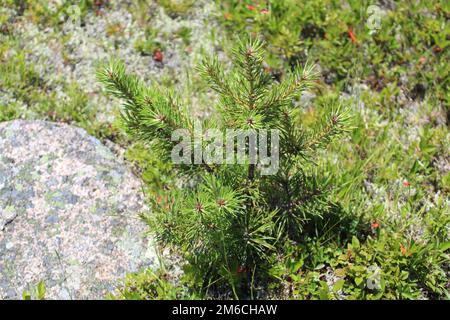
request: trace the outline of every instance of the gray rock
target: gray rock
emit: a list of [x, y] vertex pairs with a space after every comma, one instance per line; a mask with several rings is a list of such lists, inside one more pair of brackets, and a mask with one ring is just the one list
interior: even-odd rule
[[96, 139], [88, 135], [84, 130], [67, 125], [38, 121], [17, 121], [0, 123], [0, 299], [19, 299], [24, 290], [29, 290], [40, 281], [45, 281], [48, 299], [102, 299], [108, 290], [115, 287], [126, 272], [132, 272], [145, 267], [157, 267], [157, 259], [151, 239], [144, 236], [146, 225], [139, 219], [138, 214], [146, 211], [140, 182], [123, 163], [116, 159], [113, 153]]

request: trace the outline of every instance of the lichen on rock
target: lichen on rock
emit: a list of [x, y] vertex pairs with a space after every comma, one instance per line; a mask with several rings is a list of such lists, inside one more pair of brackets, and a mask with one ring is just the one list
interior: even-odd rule
[[140, 180], [134, 176], [124, 163], [118, 160], [110, 150], [83, 130], [72, 126], [41, 121], [17, 121], [0, 123], [0, 299], [16, 299], [21, 297], [22, 292], [42, 280], [47, 287], [47, 299], [100, 299], [113, 289], [126, 272], [133, 272], [145, 267], [156, 267], [157, 259], [151, 239], [145, 236], [146, 226], [138, 214], [146, 211]]

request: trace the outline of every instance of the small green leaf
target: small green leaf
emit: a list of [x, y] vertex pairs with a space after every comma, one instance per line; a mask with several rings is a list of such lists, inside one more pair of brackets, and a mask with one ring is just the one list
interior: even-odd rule
[[345, 280], [341, 279], [337, 281], [336, 282], [333, 286], [333, 291], [336, 292], [342, 289], [345, 283]]
[[346, 273], [346, 270], [342, 268], [338, 268], [340, 269], [336, 269], [334, 272], [335, 275], [339, 277], [345, 277]]
[[46, 290], [44, 281], [40, 281], [37, 286], [36, 295], [38, 300], [44, 300], [45, 298], [45, 296]]
[[320, 264], [318, 265], [313, 269], [315, 270], [319, 270], [325, 267], [325, 265], [324, 264]]
[[319, 296], [320, 300], [329, 300], [329, 288], [326, 282], [325, 281], [321, 281], [321, 287], [319, 291]]
[[355, 272], [361, 273], [366, 271], [366, 267], [357, 265], [356, 266], [352, 266], [351, 269], [354, 273]]
[[355, 236], [353, 236], [352, 239], [352, 247], [355, 249], [359, 249], [360, 247], [360, 243], [357, 237]]
[[24, 291], [22, 294], [23, 301], [24, 300], [31, 300], [31, 295], [28, 291]]
[[303, 266], [304, 262], [303, 260], [299, 260], [297, 263], [296, 262], [293, 269], [295, 273], [296, 272]]
[[362, 285], [363, 279], [362, 277], [358, 277], [354, 279], [356, 285], [359, 286], [361, 283]]
[[439, 248], [441, 251], [445, 251], [449, 249], [450, 249], [450, 242], [445, 242], [441, 244], [440, 244]]

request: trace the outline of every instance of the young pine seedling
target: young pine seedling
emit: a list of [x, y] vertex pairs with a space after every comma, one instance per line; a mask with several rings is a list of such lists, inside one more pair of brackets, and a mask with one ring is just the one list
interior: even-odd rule
[[[319, 217], [331, 207], [327, 199], [329, 181], [315, 174], [313, 158], [315, 150], [324, 147], [334, 138], [349, 130], [349, 111], [339, 106], [330, 107], [326, 116], [318, 120], [314, 129], [304, 129], [296, 119], [294, 101], [306, 90], [316, 84], [317, 75], [313, 65], [298, 66], [279, 84], [264, 67], [263, 44], [260, 40], [249, 38], [239, 42], [233, 53], [231, 70], [225, 71], [217, 58], [205, 58], [198, 70], [219, 97], [215, 115], [206, 119], [194, 119], [173, 93], [157, 86], [146, 87], [137, 77], [127, 74], [121, 62], [112, 62], [98, 72], [98, 77], [109, 93], [123, 100], [122, 119], [127, 132], [132, 136], [147, 143], [163, 161], [173, 161], [175, 155], [181, 152], [183, 161], [174, 165], [182, 180], [187, 182], [152, 199], [151, 225], [158, 239], [167, 245], [175, 246], [190, 264], [191, 269], [204, 285], [228, 283], [236, 296], [249, 294], [255, 279], [261, 279], [270, 260], [286, 240], [300, 241], [305, 224], [311, 219]], [[229, 147], [227, 138], [230, 131], [260, 134], [252, 143], [250, 136], [242, 138], [240, 147]], [[252, 157], [241, 156], [253, 153], [260, 157], [265, 153], [275, 167], [268, 172], [262, 163], [252, 161]], [[208, 148], [214, 145], [216, 161], [198, 155], [195, 150]], [[217, 161], [220, 157], [237, 151], [241, 163]], [[203, 132], [215, 129], [217, 139], [211, 143]], [[203, 129], [200, 142], [195, 138], [199, 127]], [[185, 147], [180, 148], [181, 137]]]

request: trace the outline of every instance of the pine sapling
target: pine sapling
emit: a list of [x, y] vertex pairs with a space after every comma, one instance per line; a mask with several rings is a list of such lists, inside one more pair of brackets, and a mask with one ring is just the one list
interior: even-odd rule
[[[270, 157], [277, 153], [278, 168], [270, 174], [264, 173], [264, 166], [247, 158], [239, 163], [232, 164], [195, 157], [195, 152], [183, 156], [184, 162], [176, 165], [181, 181], [187, 182], [151, 199], [152, 211], [149, 221], [157, 237], [162, 243], [176, 247], [193, 268], [194, 272], [203, 282], [205, 287], [213, 283], [228, 283], [236, 296], [248, 293], [255, 278], [263, 276], [265, 268], [278, 249], [283, 247], [283, 242], [289, 240], [300, 240], [305, 225], [311, 219], [320, 216], [331, 207], [328, 199], [329, 181], [315, 173], [313, 158], [317, 149], [323, 148], [333, 139], [348, 131], [350, 118], [348, 110], [339, 105], [330, 106], [327, 116], [318, 120], [314, 129], [308, 129], [301, 126], [296, 118], [294, 101], [304, 92], [315, 85], [318, 75], [313, 65], [297, 66], [279, 84], [264, 67], [264, 42], [249, 38], [238, 43], [233, 53], [231, 70], [224, 70], [217, 57], [205, 58], [198, 70], [218, 97], [215, 116], [204, 119], [194, 119], [173, 93], [156, 85], [149, 88], [134, 76], [127, 74], [121, 62], [112, 62], [98, 72], [98, 78], [104, 85], [107, 91], [123, 101], [122, 118], [127, 131], [130, 135], [149, 144], [154, 152], [165, 161], [173, 161], [173, 149], [180, 145], [179, 140], [173, 139], [173, 133], [182, 130], [184, 136], [191, 138], [185, 141], [183, 152], [211, 147], [212, 142], [205, 138], [199, 144], [194, 138], [198, 125], [205, 133], [212, 129], [221, 132], [222, 138], [214, 147], [226, 149], [227, 131], [232, 130], [245, 130], [252, 132], [277, 132], [279, 137], [272, 136], [266, 137], [269, 145], [278, 142], [276, 148], [264, 146]], [[246, 154], [254, 151], [261, 156], [263, 146], [252, 144], [248, 138], [243, 144]], [[226, 151], [236, 152], [236, 146]]]

